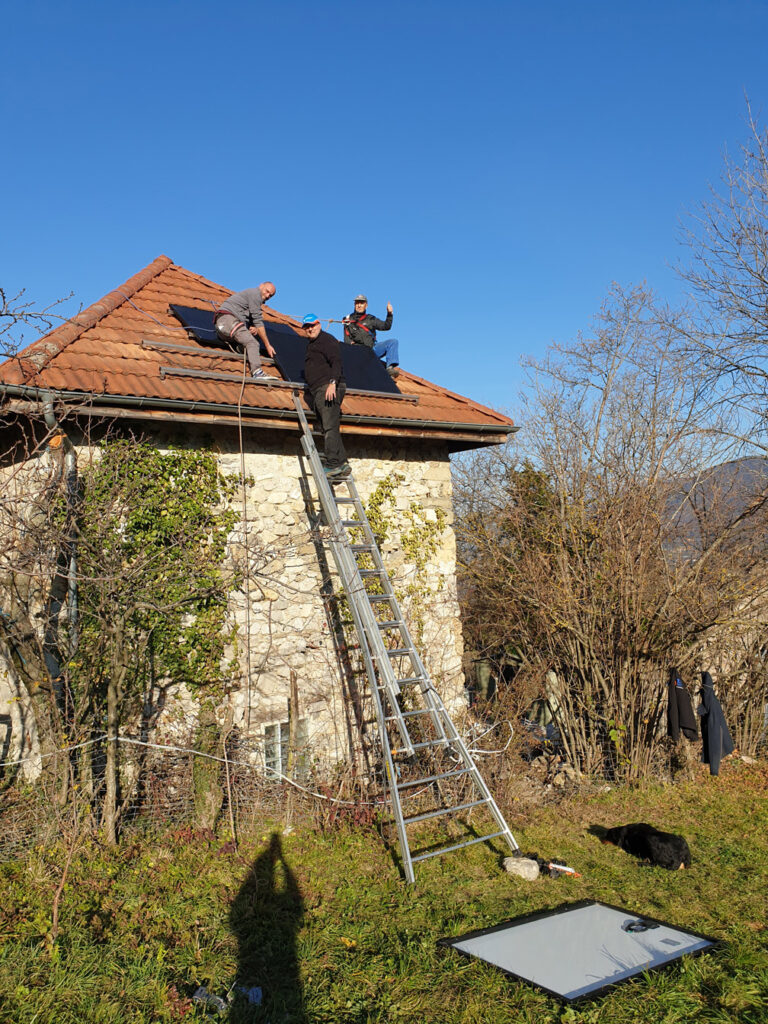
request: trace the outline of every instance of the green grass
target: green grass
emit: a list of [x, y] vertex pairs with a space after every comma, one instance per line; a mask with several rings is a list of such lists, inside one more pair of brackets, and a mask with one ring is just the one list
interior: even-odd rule
[[[591, 797], [574, 797], [556, 807], [513, 809], [509, 819], [523, 849], [561, 858], [582, 872], [582, 878], [541, 879], [528, 884], [499, 871], [499, 856], [482, 845], [421, 865], [414, 888], [402, 883], [389, 853], [375, 832], [346, 830], [323, 835], [304, 827], [273, 841], [270, 825], [235, 851], [223, 839], [207, 840], [186, 831], [127, 839], [116, 852], [93, 844], [75, 857], [63, 897], [58, 941], [52, 947], [49, 936], [52, 897], [64, 858], [61, 850], [34, 851], [23, 861], [0, 865], [0, 1022], [155, 1022], [205, 1018], [189, 999], [199, 983], [222, 995], [238, 980], [263, 986], [266, 1006], [255, 1009], [235, 1000], [227, 1019], [233, 1022], [437, 1022], [444, 1024], [527, 1022], [745, 1022], [768, 1022], [768, 766], [728, 765], [719, 780], [703, 776], [679, 786], [617, 789]], [[599, 899], [725, 940], [725, 948], [622, 985], [598, 1001], [571, 1008], [482, 964], [436, 948], [436, 939], [585, 897]], [[616, 824], [640, 819], [687, 835], [695, 859], [691, 871], [671, 872], [645, 866], [588, 833], [589, 826]]]

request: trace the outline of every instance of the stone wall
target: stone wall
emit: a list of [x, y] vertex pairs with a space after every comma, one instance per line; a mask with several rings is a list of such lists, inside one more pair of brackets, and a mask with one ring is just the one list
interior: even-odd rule
[[[347, 761], [356, 733], [349, 703], [344, 696], [346, 683], [322, 591], [330, 571], [335, 591], [339, 589], [329, 550], [318, 547], [312, 536], [305, 497], [308, 480], [301, 475], [305, 464], [296, 456], [297, 438], [274, 433], [269, 441], [250, 446], [244, 457], [246, 479], [247, 555], [252, 568], [248, 597], [233, 594], [233, 609], [243, 637], [250, 635], [250, 714], [247, 658], [242, 657], [245, 680], [235, 698], [235, 721], [244, 731], [261, 733], [269, 723], [287, 722], [293, 672], [298, 693], [298, 719], [303, 721], [312, 755], [333, 764]], [[359, 491], [364, 503], [382, 480], [397, 474], [393, 505], [385, 508], [392, 527], [381, 553], [398, 592], [414, 582], [414, 568], [403, 551], [402, 535], [411, 525], [407, 511], [415, 503], [419, 519], [436, 521], [438, 508], [447, 518], [436, 553], [419, 578], [423, 646], [420, 652], [448, 705], [463, 704], [462, 643], [455, 579], [455, 542], [453, 534], [450, 465], [445, 451], [344, 438]], [[240, 472], [240, 451], [220, 443], [220, 463], [224, 473]], [[233, 556], [241, 560], [246, 554], [242, 523], [233, 536]], [[402, 603], [407, 617], [411, 611], [408, 598]]]
[[[237, 432], [223, 429], [194, 438], [175, 430], [154, 433], [156, 445], [203, 445], [217, 452], [222, 472], [238, 475], [243, 465], [247, 486], [232, 499], [241, 515], [230, 542], [230, 556], [247, 570], [242, 590], [231, 594], [231, 613], [238, 625], [240, 678], [233, 681], [230, 707], [222, 710], [243, 736], [261, 746], [286, 728], [291, 716], [311, 756], [329, 766], [347, 763], [358, 738], [347, 690], [349, 678], [340, 659], [323, 590], [339, 590], [329, 550], [319, 547], [311, 532], [306, 495], [315, 493], [313, 483], [305, 477], [296, 433], [245, 430], [242, 457]], [[417, 595], [403, 600], [406, 617], [418, 616], [423, 644], [420, 651], [448, 706], [463, 707], [462, 642], [455, 579], [455, 543], [453, 534], [450, 465], [444, 447], [344, 437], [358, 489], [365, 502], [380, 482], [397, 474], [393, 506], [385, 508], [391, 531], [381, 551], [397, 591], [418, 590]], [[414, 567], [403, 547], [414, 522], [437, 522], [440, 509], [446, 518], [435, 552], [416, 579]], [[169, 740], [189, 734], [196, 707], [183, 687], [161, 716], [158, 733]], [[12, 714], [15, 723], [22, 711], [16, 687], [0, 666], [0, 716]], [[84, 466], [93, 451], [82, 445], [77, 460]], [[13, 742], [7, 751], [18, 756], [20, 744]], [[298, 704], [289, 710], [292, 692]]]

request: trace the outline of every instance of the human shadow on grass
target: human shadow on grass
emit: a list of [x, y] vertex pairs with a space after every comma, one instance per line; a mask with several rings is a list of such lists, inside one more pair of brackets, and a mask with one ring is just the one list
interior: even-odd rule
[[[255, 1024], [262, 1022], [304, 1024], [308, 1021], [305, 1010], [296, 946], [297, 933], [303, 921], [304, 903], [296, 879], [285, 859], [279, 834], [273, 832], [267, 849], [257, 857], [234, 900], [230, 913], [230, 928], [238, 943], [238, 962], [235, 987], [228, 1018], [231, 1024]], [[261, 989], [262, 998], [260, 1006], [248, 999], [258, 999], [257, 987]]]

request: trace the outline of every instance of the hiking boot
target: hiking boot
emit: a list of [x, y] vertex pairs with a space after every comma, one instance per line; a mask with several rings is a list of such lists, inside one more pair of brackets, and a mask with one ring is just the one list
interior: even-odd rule
[[328, 479], [337, 480], [347, 478], [351, 473], [351, 467], [348, 462], [342, 464], [337, 466], [329, 466], [325, 468], [325, 473]]
[[259, 368], [252, 373], [252, 379], [264, 379], [270, 377], [262, 370], [264, 369]]
[[400, 370], [399, 366], [396, 363], [386, 367], [388, 373], [390, 377], [395, 378], [399, 376]]

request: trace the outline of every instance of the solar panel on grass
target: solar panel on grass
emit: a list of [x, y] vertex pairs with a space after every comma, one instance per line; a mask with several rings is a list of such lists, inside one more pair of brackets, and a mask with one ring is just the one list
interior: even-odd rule
[[439, 945], [451, 947], [466, 956], [482, 959], [515, 978], [526, 981], [567, 1002], [596, 997], [612, 986], [644, 972], [672, 964], [686, 954], [699, 954], [720, 945], [717, 940], [612, 906], [587, 900], [528, 915], [454, 938], [440, 939]]

